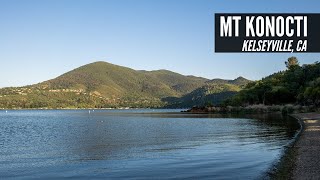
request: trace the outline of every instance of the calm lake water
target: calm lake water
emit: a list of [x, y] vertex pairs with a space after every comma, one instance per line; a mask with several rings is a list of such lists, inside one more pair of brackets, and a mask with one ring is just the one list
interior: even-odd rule
[[178, 178], [201, 179], [256, 179], [260, 177], [279, 160], [284, 148], [293, 138], [298, 127], [297, 123], [293, 120], [275, 116], [227, 117], [203, 114], [202, 115], [177, 113], [180, 110], [97, 110], [93, 111], [85, 110], [8, 110], [8, 112], [0, 110], [0, 178], [20, 178], [24, 179], [35, 178], [46, 179], [67, 178], [71, 177], [79, 179], [97, 178], [110, 179], [163, 179]]

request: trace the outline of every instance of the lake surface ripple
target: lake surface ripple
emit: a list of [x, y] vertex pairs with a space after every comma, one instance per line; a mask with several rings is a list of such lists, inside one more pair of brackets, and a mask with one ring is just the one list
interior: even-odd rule
[[0, 110], [0, 178], [28, 179], [33, 178], [50, 179], [71, 177], [79, 179], [97, 178], [106, 179], [173, 179], [178, 178], [201, 179], [256, 179], [262, 176], [281, 156], [284, 148], [293, 138], [298, 128], [298, 124], [294, 120], [274, 115], [254, 116], [244, 116], [240, 117], [202, 114], [187, 114], [179, 113], [179, 110], [89, 110], [48, 110]]

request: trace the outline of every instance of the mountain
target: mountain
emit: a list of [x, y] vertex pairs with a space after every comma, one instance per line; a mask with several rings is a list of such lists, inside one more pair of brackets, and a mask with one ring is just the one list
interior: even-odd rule
[[240, 77], [237, 78], [233, 80], [217, 79], [219, 78], [215, 79], [214, 79], [207, 81], [208, 83], [219, 84], [231, 84], [235, 85], [240, 86], [246, 85], [247, 83], [251, 82], [251, 81], [240, 76]]
[[[216, 93], [227, 92], [236, 92], [245, 84], [250, 81], [240, 77], [234, 80], [221, 80], [219, 83], [214, 80], [210, 80], [205, 78], [192, 76], [186, 76], [167, 70], [158, 70], [152, 71], [136, 70], [129, 68], [120, 66], [105, 62], [99, 61], [82, 66], [66, 73], [56, 78], [33, 85], [18, 87], [4, 88], [0, 89], [0, 108], [93, 108], [122, 107], [152, 107], [177, 106], [175, 107], [196, 105], [198, 101], [190, 101], [190, 97], [199, 96], [207, 96], [213, 94], [220, 96]], [[222, 98], [229, 97], [230, 93], [226, 93]]]
[[201, 86], [202, 87], [197, 88], [191, 92], [186, 94], [179, 98], [172, 98], [170, 99], [166, 98], [167, 101], [170, 102], [168, 106], [171, 107], [182, 107], [180, 108], [196, 106], [215, 105], [219, 104], [226, 99], [236, 94], [245, 86], [247, 81], [250, 82], [249, 80], [245, 81], [244, 78], [240, 81], [237, 80], [238, 78], [234, 80], [213, 79], [215, 80], [206, 81], [205, 85]]
[[208, 79], [200, 77], [192, 76], [186, 76], [173, 72], [166, 70], [158, 70], [154, 71], [144, 71], [145, 74], [155, 78], [164, 83], [168, 85], [175, 91], [180, 95], [184, 94], [189, 93], [196, 88], [203, 86], [206, 81], [208, 81]]

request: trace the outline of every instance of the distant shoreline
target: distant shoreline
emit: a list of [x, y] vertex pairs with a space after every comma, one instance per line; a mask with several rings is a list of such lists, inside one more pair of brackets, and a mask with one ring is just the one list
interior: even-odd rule
[[153, 109], [151, 108], [3, 108], [0, 110], [65, 110], [63, 109], [68, 110], [83, 110], [98, 109]]
[[258, 114], [273, 113], [277, 113], [279, 112], [285, 115], [287, 115], [295, 113], [302, 113], [313, 112], [317, 110], [316, 107], [312, 106], [305, 106], [289, 104], [281, 105], [272, 105], [254, 104], [256, 105], [240, 106], [202, 106], [198, 107], [196, 106], [182, 112], [197, 113], [216, 113], [221, 114], [219, 113], [234, 114]]
[[11, 110], [122, 110], [139, 109], [189, 109], [187, 108], [150, 108], [152, 107], [148, 108], [137, 108], [125, 107], [121, 107], [119, 108], [1, 108], [0, 111]]

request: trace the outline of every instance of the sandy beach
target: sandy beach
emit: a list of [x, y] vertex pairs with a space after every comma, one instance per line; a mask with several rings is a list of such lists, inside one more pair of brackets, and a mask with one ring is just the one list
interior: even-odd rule
[[319, 153], [320, 145], [320, 113], [303, 113], [301, 114], [294, 114], [295, 117], [299, 118], [304, 125], [304, 127], [300, 137], [297, 141], [294, 146], [296, 153], [295, 163], [292, 174], [294, 179], [320, 179], [320, 151]]

